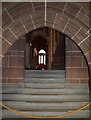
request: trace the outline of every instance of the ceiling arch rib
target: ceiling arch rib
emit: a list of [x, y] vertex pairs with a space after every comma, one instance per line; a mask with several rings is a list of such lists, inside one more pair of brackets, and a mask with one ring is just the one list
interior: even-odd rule
[[[74, 5], [74, 6], [72, 4], [68, 3], [67, 5], [68, 7], [66, 7], [66, 9], [64, 10], [64, 15], [67, 16], [72, 19], [73, 18], [74, 19], [76, 17], [75, 21], [82, 22], [80, 24], [83, 23], [83, 20], [84, 20], [84, 24], [88, 24], [88, 25], [85, 25], [85, 26], [89, 26], [88, 20], [89, 21], [89, 17], [88, 14], [87, 14], [83, 11], [83, 9], [81, 9], [81, 11], [80, 11], [80, 9], [81, 7], [78, 7]], [[21, 3], [21, 4], [19, 3], [19, 5], [18, 4], [15, 6], [14, 7], [12, 6], [12, 8], [11, 7], [10, 8], [8, 8], [8, 10], [7, 10], [10, 15], [14, 21], [21, 18], [23, 16], [27, 14], [34, 13], [31, 6], [31, 3]], [[62, 13], [63, 12], [64, 6], [66, 3], [64, 3], [63, 8], [61, 4], [63, 4], [63, 3], [58, 3], [58, 4], [56, 4], [56, 8], [53, 6], [52, 5], [50, 6], [50, 3], [47, 4], [47, 10], [50, 9], [50, 11], [55, 11], [57, 13], [58, 12], [58, 13]], [[43, 5], [38, 6], [38, 7], [34, 6], [35, 7], [35, 11], [41, 11], [46, 9], [43, 8], [44, 6]], [[71, 8], [72, 6], [74, 7], [74, 11], [72, 12], [72, 9]], [[6, 19], [3, 19], [4, 22]], [[61, 5], [61, 8], [59, 9], [60, 6]], [[81, 12], [81, 15], [80, 15], [80, 12]], [[81, 19], [83, 17], [83, 19]], [[9, 25], [8, 23], [7, 25]], [[80, 15], [80, 16], [77, 15]], [[58, 4], [60, 4], [58, 5]], [[79, 9], [77, 10], [77, 9]], [[79, 12], [79, 14], [78, 13]], [[74, 14], [74, 13], [76, 13]], [[74, 15], [76, 15], [74, 16]], [[77, 17], [79, 17], [77, 18]], [[54, 4], [55, 4], [55, 3]], [[60, 11], [59, 11], [60, 10]], [[79, 11], [80, 11], [80, 12]], [[6, 13], [5, 13], [6, 14]], [[9, 17], [9, 16], [8, 16]], [[5, 17], [4, 17], [5, 18]], [[84, 20], [85, 19], [85, 20]], [[12, 22], [12, 21], [11, 21]], [[7, 23], [7, 22], [6, 23]]]
[[[75, 10], [75, 16], [73, 16], [74, 14], [73, 15], [70, 11], [72, 10], [70, 8], [72, 5], [68, 3], [69, 4], [64, 3], [61, 5], [60, 3], [61, 7], [63, 4], [63, 7], [62, 8], [58, 8], [56, 5], [57, 8], [56, 9], [52, 8], [55, 7], [49, 4], [51, 3], [48, 3], [47, 6], [47, 17], [46, 26], [52, 28], [54, 25], [54, 29], [56, 29], [61, 32], [62, 32], [64, 28], [64, 34], [68, 35], [71, 39], [72, 37], [74, 42], [75, 41], [78, 44], [87, 37], [88, 24], [85, 22], [88, 21], [88, 20], [84, 11], [83, 15], [85, 18], [84, 23], [82, 19], [77, 17], [79, 16], [77, 14], [81, 12], [81, 8], [76, 6], [77, 7], [73, 9]], [[37, 3], [33, 4], [35, 12], [33, 12], [32, 6], [30, 4], [32, 3], [26, 4], [24, 5], [22, 2], [20, 7], [20, 2], [19, 5], [14, 7], [7, 8], [8, 13], [9, 11], [10, 16], [8, 15], [9, 18], [11, 16], [14, 21], [13, 23], [10, 18], [7, 22], [4, 15], [3, 22], [3, 27], [5, 30], [5, 26], [7, 31], [8, 31], [7, 28], [11, 28], [10, 29], [15, 36], [12, 37], [18, 36], [16, 37], [18, 38], [22, 36], [22, 35], [26, 34], [26, 29], [29, 32], [35, 29], [34, 28], [33, 22], [34, 22], [36, 29], [45, 26], [45, 18], [44, 4], [40, 5], [37, 8]], [[83, 47], [87, 43], [83, 42], [84, 45], [79, 45], [85, 54], [88, 50], [87, 49], [85, 53], [85, 49]], [[17, 12], [15, 11], [19, 10], [22, 12]], [[14, 40], [15, 42], [15, 38], [12, 38], [13, 42]], [[5, 35], [5, 33], [3, 33], [3, 38]], [[64, 13], [62, 15], [62, 13], [64, 9]], [[30, 6], [32, 7], [30, 9], [29, 5]], [[2, 13], [5, 14], [6, 14], [6, 12]], [[61, 11], [60, 13], [58, 12]], [[32, 20], [31, 18], [32, 15]], [[54, 23], [55, 20], [55, 25]], [[86, 23], [85, 25], [83, 24]], [[11, 39], [11, 38], [7, 38], [10, 39]], [[66, 7], [64, 6], [66, 5]], [[31, 17], [30, 15], [31, 13]], [[56, 20], [55, 18], [56, 16]], [[70, 20], [68, 19], [70, 18]], [[22, 19], [22, 23], [21, 21]], [[8, 22], [9, 20], [10, 22]], [[11, 24], [9, 23], [11, 22]], [[25, 29], [24, 27], [25, 25]], [[82, 30], [81, 28], [82, 26]], [[65, 10], [64, 8], [65, 7]], [[24, 9], [26, 10], [23, 10]], [[37, 10], [39, 11], [36, 11]], [[14, 13], [16, 14], [13, 14]], [[69, 20], [69, 23], [68, 21]]]
[[[39, 25], [40, 23], [40, 27], [43, 27], [40, 21]], [[15, 41], [17, 40], [15, 39], [11, 39]], [[73, 40], [76, 41], [76, 39]], [[86, 50], [85, 50], [86, 52], [88, 51]], [[32, 27], [33, 29], [33, 26]], [[21, 26], [21, 28], [22, 28], [22, 27]], [[31, 27], [30, 26], [30, 28], [31, 28]], [[19, 33], [19, 32], [18, 31], [18, 33]], [[64, 34], [65, 34], [65, 33], [64, 32]], [[23, 35], [23, 34], [22, 33], [22, 35]], [[68, 33], [68, 35], [69, 35], [69, 34]], [[9, 39], [9, 38], [8, 37], [8, 39]], [[12, 40], [12, 42], [13, 42], [13, 41]], [[85, 43], [84, 42], [84, 44], [85, 44]], [[9, 47], [10, 47], [10, 46], [9, 45]], [[87, 49], [87, 48], [86, 47], [86, 49]]]
[[[48, 9], [52, 9], [50, 10], [53, 11], [66, 15], [64, 16], [67, 16], [75, 21], [77, 21], [85, 27], [87, 27], [85, 28], [89, 27], [89, 12], [84, 9], [83, 7], [78, 5], [74, 3], [67, 3], [68, 4], [65, 3], [60, 3], [56, 3], [56, 6], [55, 3], [50, 4], [52, 3], [48, 3]], [[65, 7], [65, 5], [66, 4], [66, 7]], [[65, 8], [64, 10], [64, 6]]]

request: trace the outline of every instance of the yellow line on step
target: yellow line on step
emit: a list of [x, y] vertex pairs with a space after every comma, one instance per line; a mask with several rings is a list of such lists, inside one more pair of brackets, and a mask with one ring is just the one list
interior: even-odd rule
[[22, 112], [15, 110], [7, 106], [0, 102], [0, 106], [1, 106], [12, 112], [25, 117], [30, 118], [62, 118], [76, 113], [79, 112], [87, 107], [91, 105], [91, 102], [88, 103], [76, 110], [74, 110], [70, 112], [68, 112], [64, 114], [56, 116], [31, 116]]

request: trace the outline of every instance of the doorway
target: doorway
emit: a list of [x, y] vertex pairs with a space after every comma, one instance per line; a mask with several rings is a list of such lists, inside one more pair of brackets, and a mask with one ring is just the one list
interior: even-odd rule
[[27, 34], [26, 37], [27, 42], [26, 43], [26, 47], [25, 51], [26, 49], [25, 55], [26, 53], [25, 58], [26, 56], [25, 65], [26, 66], [28, 67], [25, 67], [25, 69], [36, 70], [65, 70], [65, 35], [60, 32], [59, 32], [56, 30], [49, 28], [42, 28], [35, 30]]

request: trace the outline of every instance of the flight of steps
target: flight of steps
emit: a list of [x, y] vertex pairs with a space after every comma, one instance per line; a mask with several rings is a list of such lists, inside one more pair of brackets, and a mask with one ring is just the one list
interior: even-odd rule
[[[69, 85], [65, 84], [65, 71], [63, 70], [52, 70], [54, 71], [48, 70], [43, 70], [45, 71], [39, 70], [26, 70], [25, 72], [25, 76], [24, 83], [14, 84], [3, 84], [3, 88], [2, 90], [3, 96], [2, 94], [3, 103], [13, 109], [20, 111], [29, 115], [36, 116], [54, 116], [63, 114], [68, 112], [79, 108], [89, 102], [89, 93], [88, 86], [84, 85]], [[66, 118], [89, 118], [89, 107], [87, 107], [87, 108], [75, 114], [65, 117]], [[4, 108], [3, 109], [3, 118], [26, 118], [24, 117], [16, 114], [9, 111]]]

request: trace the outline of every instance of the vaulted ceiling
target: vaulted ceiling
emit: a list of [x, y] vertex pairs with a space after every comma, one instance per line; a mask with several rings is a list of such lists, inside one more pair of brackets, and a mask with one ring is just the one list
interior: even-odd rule
[[83, 3], [63, 3], [65, 2], [55, 3], [51, 2], [51, 3], [48, 2], [47, 4], [40, 2], [41, 3], [31, 2], [27, 3], [27, 2], [12, 2], [8, 3], [3, 3], [2, 6], [3, 10], [2, 11], [2, 28], [3, 50], [3, 55], [4, 55], [12, 44], [21, 37], [30, 32], [33, 30], [44, 27], [49, 27], [57, 30], [65, 34], [69, 37], [80, 47], [84, 54], [89, 64], [90, 61], [89, 56], [89, 31], [90, 29], [89, 24], [89, 20], [90, 16], [88, 6], [89, 6], [88, 2], [86, 5]]

